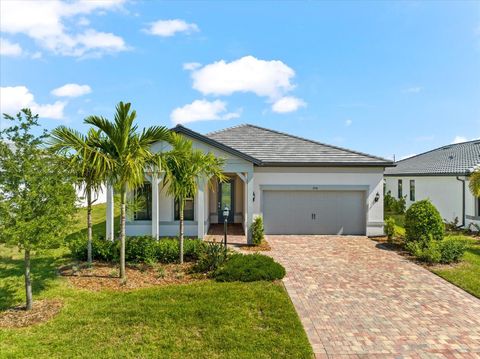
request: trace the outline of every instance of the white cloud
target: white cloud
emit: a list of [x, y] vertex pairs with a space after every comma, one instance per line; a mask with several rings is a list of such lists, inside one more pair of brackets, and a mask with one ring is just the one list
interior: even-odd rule
[[452, 144], [456, 144], [464, 142], [466, 142], [471, 141], [476, 139], [474, 138], [469, 139], [466, 137], [457, 135], [454, 139], [453, 138]]
[[22, 49], [20, 45], [19, 44], [10, 42], [9, 40], [4, 38], [0, 38], [0, 55], [5, 56], [20, 56], [22, 53]]
[[419, 86], [414, 86], [412, 87], [407, 88], [402, 92], [409, 93], [418, 93], [422, 91], [423, 89], [423, 87]]
[[218, 100], [213, 101], [201, 100], [196, 100], [182, 107], [175, 108], [172, 112], [170, 116], [171, 121], [175, 124], [182, 124], [199, 121], [214, 120], [227, 120], [240, 117], [241, 111], [240, 109], [235, 112], [227, 112], [227, 105], [224, 101]]
[[196, 62], [191, 62], [189, 63], [184, 63], [183, 66], [183, 70], [187, 70], [190, 71], [195, 70], [201, 67], [202, 65], [200, 63]]
[[64, 114], [63, 112], [67, 102], [61, 101], [57, 101], [52, 104], [39, 104], [35, 101], [34, 96], [25, 86], [15, 86], [13, 87], [0, 87], [0, 113], [5, 113], [14, 114], [22, 109], [27, 107], [31, 109], [33, 113], [37, 114], [38, 113], [40, 117], [55, 119], [64, 119]]
[[289, 96], [286, 96], [281, 98], [272, 104], [272, 111], [278, 113], [286, 113], [293, 112], [297, 110], [302, 107], [306, 107], [306, 103], [302, 100], [298, 98]]
[[98, 56], [106, 52], [114, 52], [127, 50], [124, 40], [119, 36], [109, 33], [98, 32], [91, 28], [86, 28], [88, 19], [84, 17], [94, 12], [114, 10], [120, 8], [125, 0], [78, 0], [70, 2], [65, 2], [58, 0], [39, 0], [35, 1], [18, 0], [14, 1], [0, 1], [0, 20], [2, 32], [13, 34], [23, 34], [35, 40], [38, 45], [57, 54], [69, 56], [89, 56], [93, 55]]
[[90, 86], [86, 85], [81, 85], [73, 83], [70, 83], [55, 89], [51, 91], [52, 94], [59, 97], [78, 97], [92, 92]]
[[351, 119], [347, 119], [345, 122], [345, 126], [348, 127], [352, 125], [353, 121]]
[[258, 59], [252, 56], [246, 56], [229, 63], [222, 60], [204, 66], [192, 72], [193, 88], [205, 95], [230, 95], [236, 92], [251, 92], [263, 97], [267, 97], [273, 100], [283, 96], [287, 92], [295, 88], [291, 81], [295, 75], [295, 71], [282, 62], [277, 60], [267, 61]]
[[149, 23], [149, 28], [143, 29], [146, 33], [163, 37], [169, 37], [173, 36], [177, 33], [183, 32], [187, 34], [194, 32], [198, 32], [199, 30], [198, 26], [194, 23], [187, 23], [186, 21], [179, 19], [172, 19], [170, 20], [159, 20], [150, 24]]

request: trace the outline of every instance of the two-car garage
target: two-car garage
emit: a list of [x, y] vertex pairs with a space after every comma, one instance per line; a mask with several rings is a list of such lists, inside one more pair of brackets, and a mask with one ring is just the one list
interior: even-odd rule
[[365, 191], [347, 190], [349, 191], [329, 190], [263, 190], [262, 195], [262, 208], [265, 230], [265, 234], [324, 234], [365, 235], [367, 225]]

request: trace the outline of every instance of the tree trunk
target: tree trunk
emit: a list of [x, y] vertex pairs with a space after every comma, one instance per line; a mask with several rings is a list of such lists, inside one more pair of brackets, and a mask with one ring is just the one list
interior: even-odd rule
[[183, 262], [183, 252], [184, 232], [184, 199], [180, 198], [179, 202], [180, 227], [179, 246], [179, 251], [180, 253], [179, 258], [181, 265]]
[[30, 272], [30, 250], [25, 250], [24, 258], [25, 270], [25, 279], [26, 301], [26, 310], [31, 310], [32, 308], [32, 290]]
[[87, 231], [88, 235], [87, 244], [87, 260], [89, 265], [91, 266], [92, 264], [92, 198], [91, 187], [87, 187], [86, 191], [87, 193]]
[[125, 262], [125, 244], [126, 238], [125, 234], [126, 218], [126, 189], [124, 185], [121, 190], [121, 212], [120, 235], [120, 277], [122, 281], [126, 281]]

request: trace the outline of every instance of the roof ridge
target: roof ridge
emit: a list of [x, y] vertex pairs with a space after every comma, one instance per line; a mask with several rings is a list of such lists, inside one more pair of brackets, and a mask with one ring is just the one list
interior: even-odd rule
[[469, 143], [474, 142], [476, 142], [480, 141], [480, 137], [476, 139], [458, 143], [454, 143], [443, 145], [419, 154], [397, 161], [394, 163], [398, 163], [413, 159], [414, 158], [428, 154], [442, 149], [446, 149], [450, 147], [455, 147]]
[[232, 126], [218, 130], [206, 133], [205, 136], [208, 136], [216, 134], [229, 130], [236, 128], [249, 126], [249, 124], [245, 123], [241, 123], [243, 124], [240, 124]]
[[[382, 157], [373, 155], [366, 153], [349, 149], [342, 147], [328, 144], [314, 140], [294, 135], [284, 132], [263, 127], [256, 125], [250, 124], [246, 123], [248, 124], [243, 124], [243, 126], [248, 126], [257, 128], [263, 130], [283, 135], [301, 140], [312, 143], [344, 151], [356, 154], [373, 158], [393, 163], [393, 161]], [[239, 127], [238, 125], [233, 127]]]

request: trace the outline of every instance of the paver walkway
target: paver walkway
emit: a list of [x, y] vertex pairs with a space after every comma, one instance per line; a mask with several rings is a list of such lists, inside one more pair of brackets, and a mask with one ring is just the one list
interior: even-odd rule
[[286, 267], [287, 273], [284, 283], [304, 326], [317, 358], [480, 358], [480, 300], [438, 277], [425, 269], [405, 259], [393, 252], [377, 248], [377, 243], [364, 237], [318, 236], [266, 236], [273, 250], [269, 253]]

